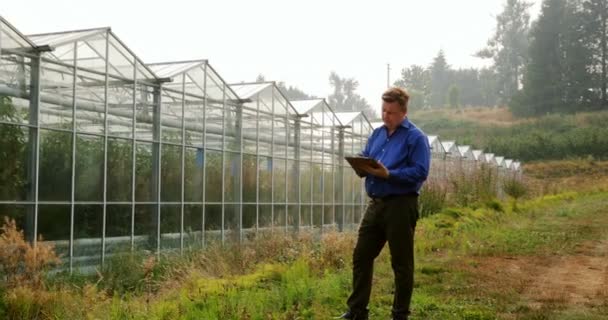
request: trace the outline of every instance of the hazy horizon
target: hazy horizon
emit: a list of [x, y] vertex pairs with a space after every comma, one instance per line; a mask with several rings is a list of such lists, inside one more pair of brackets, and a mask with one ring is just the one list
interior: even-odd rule
[[[379, 108], [379, 96], [387, 84], [387, 63], [391, 64], [390, 83], [399, 77], [402, 68], [414, 64], [428, 66], [439, 50], [443, 49], [452, 68], [482, 67], [490, 65], [492, 61], [477, 58], [472, 55], [484, 46], [495, 30], [497, 16], [501, 11], [506, 0], [472, 0], [457, 2], [433, 0], [410, 4], [402, 1], [375, 1], [372, 6], [341, 1], [323, 2], [318, 1], [298, 2], [276, 1], [229, 1], [213, 2], [175, 1], [170, 3], [155, 1], [147, 2], [145, 8], [138, 3], [110, 0], [91, 4], [83, 1], [59, 0], [10, 2], [4, 5], [0, 14], [24, 34], [40, 33], [108, 26], [146, 63], [199, 59], [208, 59], [210, 63], [228, 83], [254, 81], [258, 74], [264, 75], [267, 80], [282, 81], [307, 93], [326, 98], [331, 92], [328, 78], [331, 70], [343, 77], [354, 77], [359, 83], [358, 93], [368, 101], [377, 112]], [[530, 11], [532, 21], [537, 17], [541, 2], [536, 0]]]

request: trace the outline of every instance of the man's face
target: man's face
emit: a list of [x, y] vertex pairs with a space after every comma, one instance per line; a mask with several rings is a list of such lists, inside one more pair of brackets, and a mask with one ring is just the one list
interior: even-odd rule
[[398, 102], [389, 102], [383, 101], [382, 108], [382, 119], [384, 123], [388, 128], [392, 130], [398, 127], [404, 119], [407, 113], [402, 110]]

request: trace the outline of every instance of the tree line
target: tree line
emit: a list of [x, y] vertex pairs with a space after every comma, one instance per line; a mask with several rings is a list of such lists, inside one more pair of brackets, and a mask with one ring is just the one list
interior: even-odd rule
[[394, 84], [406, 88], [411, 92], [413, 105], [424, 108], [508, 105], [516, 116], [535, 116], [552, 113], [587, 111], [608, 108], [607, 87], [607, 38], [608, 0], [544, 0], [539, 17], [530, 23], [529, 9], [532, 3], [520, 0], [507, 0], [502, 11], [496, 18], [496, 29], [484, 48], [476, 52], [476, 56], [492, 60], [492, 65], [487, 68], [454, 69], [448, 64], [445, 53], [441, 50], [428, 66], [412, 65], [402, 69], [400, 77]]

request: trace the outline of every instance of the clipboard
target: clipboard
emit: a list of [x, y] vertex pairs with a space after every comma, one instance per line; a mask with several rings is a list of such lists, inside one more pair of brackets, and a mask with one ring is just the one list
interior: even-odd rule
[[348, 156], [344, 158], [351, 166], [355, 171], [359, 171], [362, 166], [368, 165], [373, 168], [377, 168], [380, 167], [380, 166], [376, 160], [372, 158], [361, 156]]

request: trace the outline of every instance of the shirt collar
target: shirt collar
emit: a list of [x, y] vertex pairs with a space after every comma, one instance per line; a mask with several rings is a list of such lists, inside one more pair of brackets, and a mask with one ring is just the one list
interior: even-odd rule
[[411, 127], [411, 123], [410, 123], [408, 118], [406, 116], [405, 118], [400, 125], [401, 126], [407, 129], [409, 129]]

